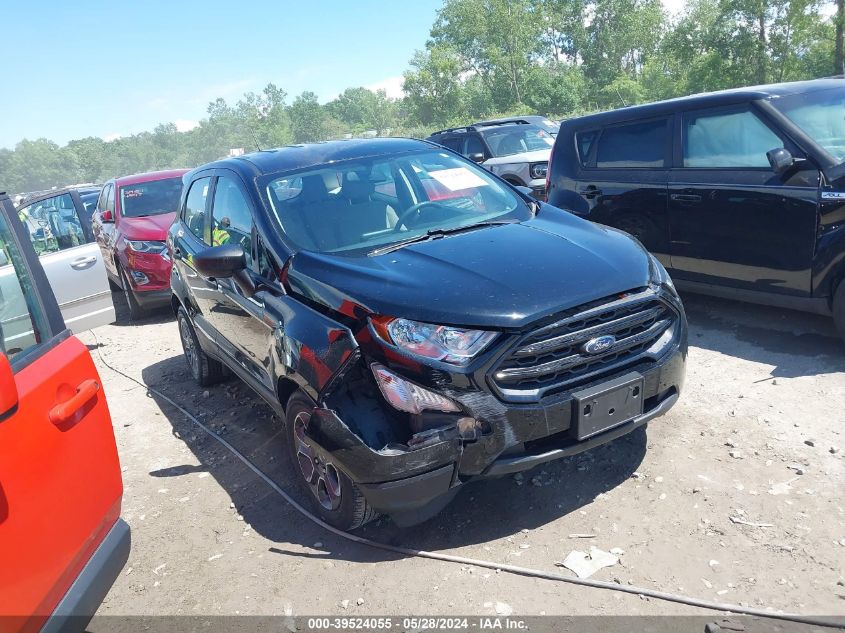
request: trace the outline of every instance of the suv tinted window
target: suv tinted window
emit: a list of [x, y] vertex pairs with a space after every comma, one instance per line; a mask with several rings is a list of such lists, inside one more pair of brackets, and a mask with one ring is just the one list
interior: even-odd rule
[[60, 251], [82, 245], [86, 243], [86, 238], [71, 195], [68, 193], [41, 201], [19, 209], [18, 216], [25, 225], [36, 252], [39, 256]]
[[661, 119], [609, 127], [604, 129], [598, 141], [596, 165], [599, 168], [631, 168], [664, 167], [666, 140], [666, 119]]
[[225, 244], [240, 244], [243, 248], [246, 255], [247, 264], [251, 266], [252, 254], [252, 227], [253, 223], [251, 209], [239, 187], [231, 178], [221, 177], [217, 181], [213, 202], [212, 223], [212, 246], [219, 246]]
[[467, 156], [478, 153], [481, 154], [485, 154], [485, 148], [483, 143], [479, 137], [475, 135], [469, 135], [466, 139], [465, 146], [463, 154]]
[[37, 295], [24, 265], [22, 255], [18, 250], [12, 238], [10, 230], [2, 214], [0, 214], [0, 350], [7, 355], [10, 359], [38, 344], [50, 336], [45, 316], [40, 309], [39, 302], [30, 299]]
[[684, 115], [684, 146], [683, 163], [685, 167], [758, 167], [769, 168], [766, 151], [784, 146], [782, 140], [773, 132], [753, 113], [747, 111], [708, 115]]
[[206, 218], [205, 213], [207, 196], [211, 178], [209, 177], [198, 179], [192, 183], [186, 201], [185, 208], [183, 214], [183, 220], [193, 234], [199, 239], [207, 243], [205, 238]]
[[575, 137], [578, 154], [581, 165], [585, 167], [587, 166], [592, 148], [599, 134], [599, 130], [590, 130], [588, 131], [581, 131], [576, 133]]
[[445, 137], [436, 141], [437, 142], [445, 147], [457, 152], [460, 152], [462, 140], [460, 137]]

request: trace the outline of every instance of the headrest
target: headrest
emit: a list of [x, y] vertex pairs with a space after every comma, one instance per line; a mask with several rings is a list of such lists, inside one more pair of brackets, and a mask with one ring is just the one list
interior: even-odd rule
[[344, 178], [341, 193], [343, 197], [354, 203], [357, 202], [368, 201], [370, 196], [374, 190], [374, 184], [367, 180], [355, 180]]
[[296, 202], [307, 203], [325, 200], [328, 196], [328, 191], [322, 176], [315, 174], [302, 177], [302, 186], [300, 194], [293, 200]]

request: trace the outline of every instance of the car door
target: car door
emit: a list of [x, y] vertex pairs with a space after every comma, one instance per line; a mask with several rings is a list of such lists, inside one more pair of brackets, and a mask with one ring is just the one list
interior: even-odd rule
[[115, 311], [106, 273], [103, 256], [93, 237], [89, 224], [83, 220], [77, 197], [69, 192], [41, 200], [18, 210], [19, 217], [26, 228], [58, 302], [65, 323], [75, 334], [115, 321]]
[[575, 140], [583, 157], [576, 185], [576, 192], [584, 202], [574, 212], [588, 216], [593, 221], [619, 228], [633, 235], [664, 264], [669, 264], [669, 228], [667, 199], [668, 167], [671, 151], [671, 117], [664, 116], [609, 125], [597, 131], [592, 130], [578, 133]]
[[[78, 622], [63, 621], [69, 630], [82, 629], [118, 574], [129, 553], [129, 527], [119, 519], [122, 494], [121, 472], [108, 409], [99, 376], [86, 347], [66, 330], [52, 292], [30, 244], [30, 233], [15, 219], [16, 213], [6, 195], [0, 195], [0, 275], [3, 281], [0, 296], [0, 562], [0, 628], [4, 631], [39, 631], [48, 616], [79, 615]], [[22, 311], [27, 326], [9, 331], [7, 316]]]
[[[271, 328], [263, 321], [264, 305], [261, 291], [252, 297], [247, 297], [233, 279], [213, 279], [210, 294], [213, 298], [206, 315], [220, 338], [221, 348], [254, 379], [272, 391], [274, 387], [270, 365], [271, 360], [268, 342]], [[254, 219], [255, 209], [244, 185], [236, 173], [218, 169], [212, 200], [211, 213], [212, 246], [239, 245], [243, 248], [247, 261], [247, 273], [257, 278], [259, 266], [256, 260]]]
[[192, 260], [197, 254], [211, 245], [210, 215], [209, 210], [212, 191], [212, 176], [208, 174], [194, 179], [188, 186], [176, 226], [171, 228], [173, 269], [171, 274], [178, 276], [179, 280], [186, 285], [195, 308], [193, 322], [203, 337], [218, 344], [218, 337], [209, 317], [211, 309], [216, 299], [216, 285], [200, 276]]
[[115, 183], [107, 183], [101, 192], [98, 201], [96, 210], [92, 218], [92, 230], [96, 241], [100, 249], [107, 273], [114, 282], [119, 285], [120, 281], [116, 264], [114, 247], [116, 230], [115, 217]]
[[775, 174], [768, 162], [766, 151], [786, 145], [795, 156], [804, 156], [751, 103], [736, 106], [683, 112], [677, 115], [678, 142], [675, 151], [675, 167], [671, 170], [669, 190], [669, 210], [672, 238], [671, 268], [678, 279], [782, 294], [809, 295], [811, 290], [811, 273], [817, 227], [817, 204], [820, 182], [820, 173], [809, 161], [785, 177]]

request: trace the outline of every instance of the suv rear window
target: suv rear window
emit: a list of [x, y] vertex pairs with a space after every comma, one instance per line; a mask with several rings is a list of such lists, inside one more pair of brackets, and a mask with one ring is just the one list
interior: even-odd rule
[[596, 165], [599, 168], [651, 168], [664, 166], [666, 142], [666, 119], [660, 119], [616, 126], [605, 128], [598, 141]]

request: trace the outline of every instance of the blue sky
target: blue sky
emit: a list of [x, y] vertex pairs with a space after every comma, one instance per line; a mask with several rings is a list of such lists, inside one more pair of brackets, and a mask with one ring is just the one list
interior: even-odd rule
[[312, 0], [295, 2], [160, 0], [109, 2], [97, 0], [32, 0], [5, 3], [0, 48], [0, 70], [5, 93], [0, 104], [0, 147], [11, 147], [23, 138], [45, 137], [60, 143], [87, 136], [113, 137], [152, 129], [157, 123], [174, 121], [183, 128], [205, 116], [206, 104], [218, 95], [233, 103], [246, 91], [257, 91], [272, 81], [293, 96], [311, 89], [325, 102], [352, 86], [385, 87], [389, 92], [399, 89], [401, 76], [415, 50], [423, 47], [442, 0], [414, 0], [410, 2], [363, 0]]

